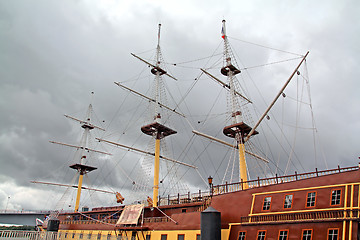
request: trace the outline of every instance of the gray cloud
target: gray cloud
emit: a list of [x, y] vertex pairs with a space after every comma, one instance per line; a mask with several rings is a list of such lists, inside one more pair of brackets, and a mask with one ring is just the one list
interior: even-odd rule
[[[162, 22], [161, 44], [165, 61], [169, 63], [178, 63], [177, 67], [169, 65], [167, 70], [178, 78], [178, 82], [165, 79], [168, 88], [176, 89], [168, 99], [171, 106], [182, 97], [200, 73], [198, 68], [206, 66], [205, 60], [183, 64], [180, 63], [211, 55], [222, 50], [220, 34], [222, 17], [227, 20], [227, 28], [232, 46], [237, 55], [239, 64], [246, 67], [286, 59], [290, 55], [244, 43], [238, 39], [301, 54], [310, 51], [307, 63], [311, 89], [313, 107], [321, 146], [329, 167], [357, 165], [357, 138], [360, 132], [358, 81], [359, 24], [357, 20], [360, 4], [355, 1], [307, 1], [296, 3], [254, 1], [250, 2], [227, 1], [220, 3], [213, 1], [163, 1], [159, 2], [139, 1], [126, 3], [122, 1], [45, 1], [0, 1], [0, 129], [0, 207], [5, 208], [8, 195], [12, 197], [8, 208], [25, 209], [54, 208], [54, 202], [48, 199], [61, 199], [64, 189], [30, 184], [30, 180], [44, 180], [54, 182], [69, 183], [75, 173], [67, 166], [75, 161], [73, 150], [49, 144], [49, 140], [77, 144], [82, 133], [79, 125], [64, 118], [62, 114], [70, 114], [83, 119], [88, 104], [92, 101], [96, 114], [96, 121], [109, 129], [106, 133], [93, 133], [95, 135], [140, 148], [145, 148], [150, 138], [141, 135], [139, 127], [149, 122], [149, 115], [145, 114], [147, 102], [114, 85], [113, 81], [121, 81], [141, 92], [148, 92], [153, 76], [148, 73], [148, 68], [131, 56], [131, 52], [136, 53], [147, 59], [153, 58], [157, 39], [157, 23]], [[211, 80], [203, 76], [179, 108], [188, 115], [188, 120], [172, 117], [170, 123], [178, 132], [177, 136], [170, 136], [167, 144], [169, 153], [188, 163], [195, 161], [203, 178], [212, 174], [219, 183], [231, 155], [227, 148], [196, 137], [187, 147], [188, 139], [192, 136], [188, 122], [195, 128], [228, 141], [221, 133], [223, 121], [214, 115], [211, 122], [204, 124], [204, 114], [208, 112], [214, 100], [222, 90]], [[139, 164], [140, 155], [117, 149], [105, 144], [99, 144], [94, 141], [93, 146], [101, 150], [113, 152], [114, 156], [110, 160], [98, 155], [92, 155], [92, 164], [102, 169], [88, 175], [90, 185], [128, 193], [132, 186], [130, 175]], [[245, 82], [245, 90], [252, 89], [254, 84], [265, 89], [264, 100], [268, 104], [299, 60], [275, 66], [276, 71], [253, 69], [242, 71], [244, 75], [251, 74], [252, 79]], [[315, 165], [304, 139], [300, 137], [296, 142], [301, 154], [288, 171], [302, 170], [311, 171]], [[180, 174], [193, 189], [207, 188], [195, 171], [179, 168]], [[282, 159], [281, 167], [286, 169], [287, 155], [274, 146], [271, 152], [265, 144], [262, 150], [276, 161], [279, 155]], [[255, 91], [249, 90], [249, 95], [260, 102], [259, 113], [265, 109], [265, 105]], [[255, 162], [248, 164], [252, 176], [261, 172]], [[219, 101], [215, 106], [214, 113], [225, 113]], [[99, 195], [98, 198], [111, 204], [113, 197]], [[317, 166], [326, 168], [319, 155]], [[271, 113], [281, 113], [281, 103]], [[287, 95], [293, 96], [297, 93], [292, 90], [286, 90]], [[276, 120], [272, 117], [266, 124], [274, 124]], [[90, 197], [84, 197], [91, 205]], [[164, 184], [171, 179], [166, 177]], [[288, 134], [294, 130], [289, 127]], [[206, 154], [201, 152], [207, 147]]]

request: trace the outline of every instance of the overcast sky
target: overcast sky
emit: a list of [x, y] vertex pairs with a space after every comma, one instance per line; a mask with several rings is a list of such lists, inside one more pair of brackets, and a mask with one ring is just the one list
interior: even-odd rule
[[[233, 48], [247, 67], [262, 63], [294, 57], [290, 55], [284, 58], [264, 52], [266, 56], [260, 56], [261, 51], [250, 54], [250, 48], [237, 40], [253, 42], [257, 44], [299, 54], [310, 52], [307, 62], [315, 121], [328, 167], [358, 165], [360, 125], [359, 62], [360, 23], [359, 19], [360, 5], [359, 1], [227, 1], [159, 0], [155, 1], [87, 0], [58, 1], [52, 0], [0, 0], [0, 209], [52, 209], [64, 192], [62, 188], [34, 185], [29, 181], [37, 180], [66, 183], [68, 177], [70, 182], [74, 173], [68, 166], [73, 160], [73, 150], [50, 144], [50, 140], [75, 144], [79, 141], [81, 134], [80, 126], [62, 115], [67, 114], [80, 118], [85, 116], [88, 104], [92, 103], [98, 124], [110, 129], [106, 134], [97, 134], [130, 145], [135, 137], [125, 131], [130, 124], [129, 119], [133, 112], [141, 115], [141, 103], [134, 103], [140, 99], [117, 87], [113, 82], [118, 81], [124, 82], [140, 91], [148, 91], [153, 76], [148, 74], [142, 83], [133, 83], [140, 72], [149, 70], [145, 65], [129, 54], [136, 53], [150, 60], [157, 43], [158, 24], [162, 23], [161, 46], [165, 60], [172, 63], [180, 63], [212, 55], [216, 49], [221, 51], [221, 21], [226, 18], [228, 34]], [[109, 178], [100, 176], [104, 171], [92, 174], [110, 185], [113, 191], [129, 179], [121, 169], [115, 170], [124, 154], [108, 146], [95, 145], [99, 150], [110, 151], [114, 154], [115, 161], [105, 166]], [[192, 82], [200, 73], [201, 64], [194, 61], [194, 69], [185, 64], [183, 68], [168, 69], [179, 79], [177, 88], [185, 87], [168, 99], [181, 99]], [[215, 170], [227, 167], [225, 163], [220, 167], [211, 163], [214, 170], [200, 169], [207, 163], [202, 160], [196, 163], [203, 178], [209, 175], [216, 175]], [[262, 79], [275, 78], [284, 83], [293, 69], [287, 72], [276, 72], [269, 75], [260, 75]], [[208, 100], [198, 99], [189, 93], [190, 106], [201, 108]], [[198, 175], [191, 184], [207, 189]], [[264, 101], [269, 102], [276, 92], [264, 94], [270, 96]], [[192, 164], [191, 155], [181, 159]], [[305, 163], [314, 167], [312, 159]], [[280, 89], [280, 85], [275, 84], [274, 89]], [[214, 96], [209, 89], [208, 97]], [[100, 156], [100, 161], [109, 159]], [[121, 165], [130, 165], [121, 160]], [[298, 60], [290, 66], [296, 66]], [[314, 170], [305, 167], [306, 171]]]

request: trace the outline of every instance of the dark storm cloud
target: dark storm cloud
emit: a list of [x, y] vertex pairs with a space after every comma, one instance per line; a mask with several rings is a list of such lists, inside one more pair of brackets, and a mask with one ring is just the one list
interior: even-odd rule
[[[324, 153], [327, 157], [329, 167], [335, 167], [339, 162], [343, 165], [356, 165], [358, 153], [357, 138], [360, 132], [358, 81], [359, 24], [357, 15], [360, 5], [357, 1], [331, 1], [288, 3], [277, 1], [266, 2], [258, 1], [249, 2], [227, 1], [219, 3], [215, 1], [163, 1], [158, 2], [140, 1], [127, 3], [122, 1], [0, 1], [0, 164], [0, 208], [5, 208], [7, 196], [11, 196], [9, 205], [13, 208], [39, 208], [48, 202], [49, 196], [61, 197], [61, 191], [29, 184], [30, 179], [67, 182], [61, 179], [59, 168], [71, 179], [72, 172], [66, 166], [72, 161], [73, 151], [49, 144], [49, 140], [76, 144], [81, 134], [78, 124], [65, 119], [62, 114], [70, 114], [81, 119], [85, 114], [87, 105], [92, 102], [99, 121], [106, 120], [103, 126], [110, 127], [106, 137], [126, 144], [135, 142], [139, 129], [134, 127], [135, 131], [125, 131], [129, 117], [138, 109], [138, 119], [133, 119], [133, 124], [145, 124], [140, 113], [146, 102], [138, 103], [139, 99], [133, 96], [127, 99], [128, 93], [114, 85], [113, 82], [134, 80], [139, 72], [147, 69], [142, 63], [131, 57], [130, 52], [141, 53], [155, 48], [157, 39], [157, 23], [162, 22], [162, 33], [161, 44], [166, 61], [176, 63], [211, 55], [220, 42], [221, 19], [226, 17], [229, 35], [272, 47], [302, 54], [309, 50], [308, 65], [314, 111]], [[107, 145], [95, 145], [99, 149], [113, 152], [115, 161], [108, 161], [100, 156], [95, 156], [95, 165], [104, 167], [109, 174], [104, 177], [99, 173], [90, 173], [104, 186], [110, 186], [114, 189], [121, 187], [124, 191], [132, 187], [125, 173], [131, 172], [139, 156], [126, 154]], [[245, 66], [281, 59], [278, 53], [270, 54], [239, 44], [243, 50], [236, 50]], [[178, 85], [186, 89], [198, 74], [198, 69], [175, 68], [168, 70], [179, 78]], [[277, 89], [288, 76], [289, 72], [277, 72], [271, 75], [260, 75], [257, 84]], [[207, 103], [194, 94], [215, 95], [219, 91], [208, 86], [205, 91], [196, 88], [189, 96], [190, 106], [200, 112]], [[220, 164], [217, 148], [224, 152], [224, 147], [218, 145], [212, 159], [210, 155], [196, 161], [198, 167]], [[194, 180], [188, 184], [204, 187], [202, 180], [193, 173], [188, 178]], [[182, 132], [189, 126], [181, 124], [176, 126], [181, 139], [190, 134]], [[136, 142], [136, 147], [146, 147], [148, 139], [144, 137]], [[199, 170], [204, 177], [215, 174], [213, 169], [204, 169]], [[147, 90], [149, 83], [133, 86], [139, 90]], [[202, 128], [195, 122], [203, 119], [194, 117], [190, 119], [195, 128]], [[269, 91], [265, 95], [268, 102], [276, 94]], [[191, 155], [180, 159], [192, 163]], [[193, 62], [196, 68], [203, 67], [203, 63]], [[266, 82], [270, 78], [280, 79], [277, 82]], [[174, 92], [177, 101], [185, 91], [180, 94]], [[197, 139], [200, 149], [206, 145]], [[32, 201], [24, 201], [26, 193], [29, 197]], [[215, 168], [225, 168], [225, 162]], [[125, 98], [127, 105], [119, 106]], [[124, 172], [115, 169], [121, 165]], [[95, 92], [94, 98], [89, 95], [91, 91]], [[176, 83], [168, 82], [170, 88]], [[185, 105], [180, 105], [185, 112]], [[130, 159], [132, 164], [125, 163]]]

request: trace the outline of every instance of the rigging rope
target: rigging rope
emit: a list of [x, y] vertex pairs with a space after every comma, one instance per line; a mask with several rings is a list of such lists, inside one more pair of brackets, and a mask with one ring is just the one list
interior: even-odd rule
[[268, 66], [270, 65], [282, 63], [291, 61], [301, 59], [304, 57], [302, 56], [300, 57], [292, 58], [278, 61], [267, 63], [259, 65], [248, 67], [240, 68], [240, 70], [246, 70], [262, 67]]
[[[70, 187], [67, 187], [64, 193], [61, 198], [57, 203], [54, 209], [56, 210], [60, 210], [64, 208], [63, 206], [65, 205], [65, 201], [67, 201], [67, 198], [68, 200], [70, 194], [70, 190], [72, 187], [68, 186]], [[77, 175], [74, 175], [73, 179], [72, 179], [70, 184], [72, 185], [74, 184], [77, 177]]]
[[[223, 54], [221, 53], [214, 54], [216, 53], [213, 54], [210, 56], [199, 58], [192, 60], [182, 62], [174, 63], [165, 63], [168, 64], [175, 66], [178, 66], [182, 64], [191, 63], [199, 61], [206, 59], [209, 59], [215, 56], [218, 56]], [[199, 69], [197, 66], [196, 69]]]
[[232, 37], [227, 36], [228, 38], [233, 39], [237, 41], [243, 42], [249, 44], [257, 46], [264, 48], [265, 48], [281, 52], [290, 54], [299, 56], [303, 56], [303, 55], [282, 50], [276, 48], [270, 47], [264, 45], [258, 44], [243, 40]]

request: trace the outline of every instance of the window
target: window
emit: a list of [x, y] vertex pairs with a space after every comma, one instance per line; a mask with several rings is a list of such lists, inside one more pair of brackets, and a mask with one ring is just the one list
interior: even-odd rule
[[339, 189], [335, 190], [332, 191], [331, 201], [331, 205], [339, 205], [340, 203], [341, 194], [341, 190]]
[[305, 229], [304, 231], [303, 229], [302, 236], [302, 240], [311, 240], [312, 238], [312, 230], [310, 229]]
[[338, 240], [338, 236], [339, 230], [337, 229], [329, 229], [328, 232], [328, 240]]
[[75, 238], [75, 233], [73, 233], [72, 236], [72, 238]]
[[167, 240], [167, 234], [162, 234], [161, 236], [161, 240]]
[[309, 192], [307, 195], [307, 200], [306, 207], [313, 207], [315, 206], [316, 198], [316, 192]]
[[88, 239], [91, 239], [92, 235], [92, 233], [89, 233], [88, 235]]
[[279, 235], [279, 240], [287, 240], [288, 234], [288, 230], [280, 230]]
[[185, 239], [185, 235], [183, 234], [178, 234], [178, 238], [176, 239], [180, 240], [184, 240]]
[[293, 195], [286, 195], [284, 201], [284, 208], [287, 209], [292, 208]]
[[110, 232], [107, 236], [107, 240], [111, 240], [111, 234]]
[[196, 240], [201, 240], [201, 235], [199, 234], [196, 235]]
[[246, 232], [244, 231], [240, 231], [239, 234], [238, 240], [245, 240], [246, 234]]
[[83, 239], [83, 233], [80, 233], [79, 239]]
[[185, 207], [183, 210], [182, 208], [182, 213], [185, 213], [187, 209]]
[[257, 240], [265, 240], [266, 235], [266, 231], [262, 230], [259, 230], [257, 236]]
[[146, 240], [150, 240], [151, 239], [151, 235], [147, 234], [146, 236]]
[[265, 197], [263, 203], [263, 210], [270, 210], [271, 201], [271, 197]]
[[101, 238], [101, 233], [98, 233], [97, 239], [100, 240]]

